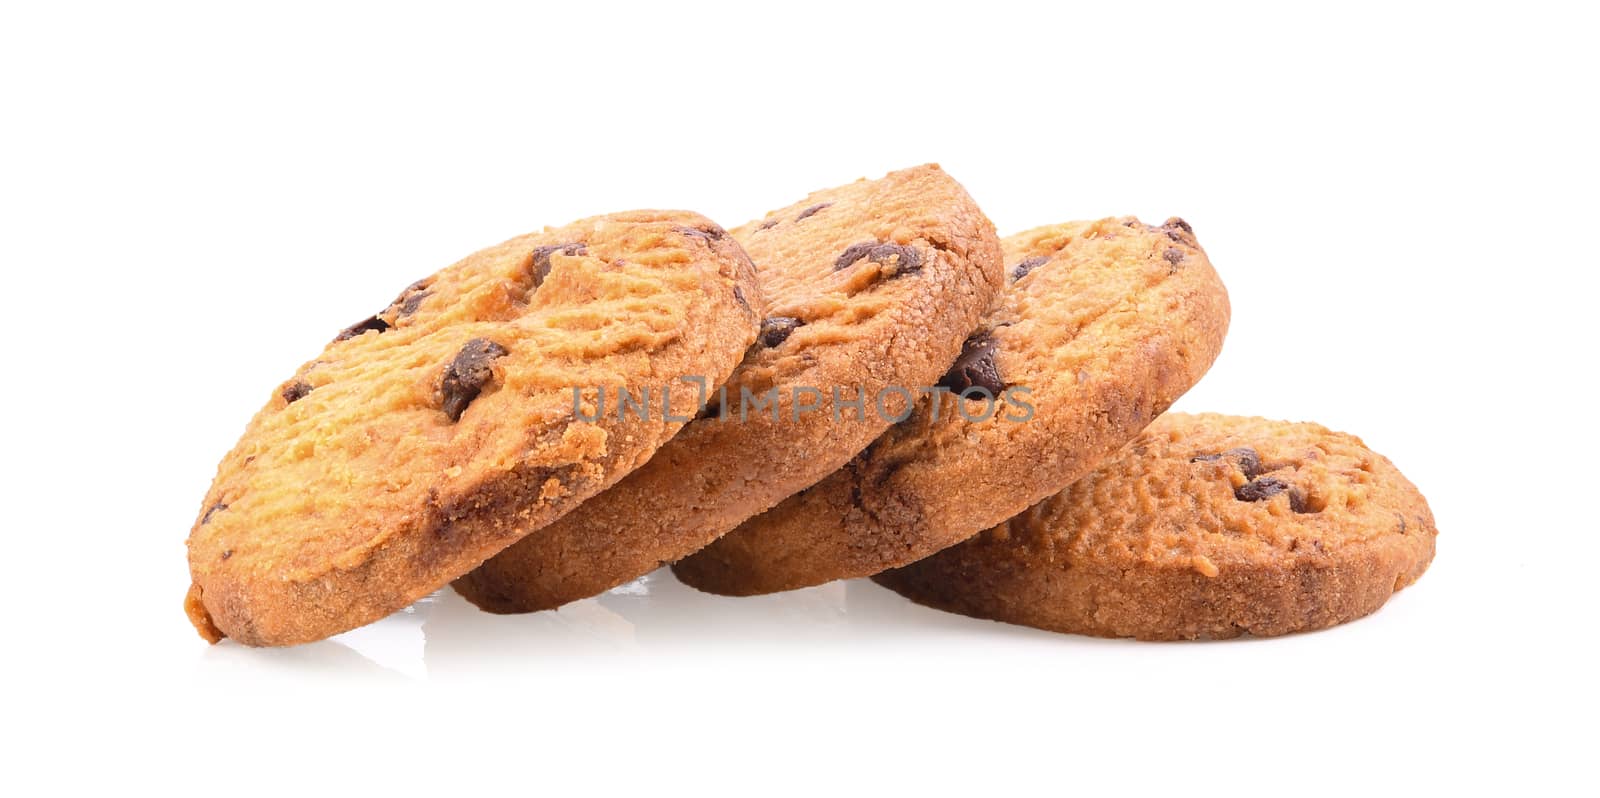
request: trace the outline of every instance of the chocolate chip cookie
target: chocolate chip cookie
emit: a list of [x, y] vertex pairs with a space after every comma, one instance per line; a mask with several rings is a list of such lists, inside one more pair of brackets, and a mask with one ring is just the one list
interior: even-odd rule
[[1433, 558], [1437, 531], [1426, 500], [1389, 460], [1369, 450], [1359, 438], [1312, 424], [1215, 415], [1168, 414], [1159, 419], [1115, 457], [1075, 483], [1018, 516], [920, 562], [875, 576], [878, 582], [922, 604], [958, 613], [1064, 632], [1158, 640], [1269, 636], [1328, 627], [1367, 615], [1421, 576]]
[[[702, 390], [685, 376], [720, 384], [759, 332], [761, 298], [751, 263], [730, 235], [701, 216], [684, 212], [642, 211], [598, 217], [506, 241], [412, 284], [382, 311], [341, 331], [319, 356], [277, 387], [220, 466], [187, 540], [192, 583], [185, 606], [198, 631], [213, 642], [225, 635], [248, 645], [284, 645], [317, 640], [381, 618], [458, 577], [522, 536], [555, 519], [635, 468], [692, 416]], [[649, 403], [652, 413], [618, 412], [615, 398], [621, 393]]]
[[916, 387], [933, 383], [948, 367], [1004, 281], [1000, 249], [992, 225], [958, 183], [931, 164], [827, 190], [731, 231], [754, 259], [766, 298], [759, 341], [703, 414], [628, 478], [558, 521], [519, 542], [455, 584], [458, 591], [485, 610], [505, 613], [546, 609], [603, 592], [693, 552], [745, 520], [837, 469], [910, 409]]
[[674, 566], [679, 579], [708, 592], [736, 595], [766, 593], [866, 575], [913, 562], [1006, 519], [1073, 481], [1129, 440], [1200, 378], [1219, 352], [1230, 315], [1226, 292], [1187, 224], [1175, 218], [1158, 227], [1122, 218], [1042, 227], [1003, 240], [1008, 286], [965, 344], [959, 359], [910, 417], [892, 428], [841, 469]]

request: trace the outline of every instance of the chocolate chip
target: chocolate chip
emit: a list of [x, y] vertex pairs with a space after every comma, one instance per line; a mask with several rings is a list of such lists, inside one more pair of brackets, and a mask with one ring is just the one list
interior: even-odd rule
[[1163, 256], [1171, 265], [1176, 266], [1185, 258], [1185, 253], [1180, 249], [1173, 247], [1169, 247], [1164, 251]]
[[334, 342], [344, 341], [361, 335], [368, 331], [385, 332], [393, 327], [392, 319], [397, 320], [415, 313], [422, 303], [432, 292], [427, 290], [431, 282], [431, 277], [414, 282], [408, 287], [380, 313], [342, 330], [335, 338]]
[[490, 362], [507, 354], [509, 350], [494, 342], [480, 337], [467, 342], [444, 371], [441, 388], [443, 398], [442, 409], [452, 421], [458, 421], [467, 407], [494, 377]]
[[739, 305], [747, 312], [751, 310], [748, 302], [740, 286], [735, 285], [733, 289], [734, 298]]
[[805, 323], [799, 319], [791, 317], [771, 317], [762, 322], [759, 336], [759, 340], [764, 347], [773, 348], [782, 344], [792, 333], [796, 329]]
[[303, 398], [313, 390], [313, 386], [303, 380], [297, 380], [282, 389], [281, 396], [286, 402], [291, 404]]
[[836, 260], [834, 267], [835, 271], [843, 270], [862, 258], [866, 257], [875, 247], [879, 246], [878, 242], [862, 242], [848, 246]]
[[681, 234], [692, 237], [708, 241], [718, 240], [725, 237], [726, 233], [722, 228], [713, 226], [710, 228], [676, 227], [675, 230]]
[[796, 223], [805, 219], [829, 207], [834, 203], [829, 202], [816, 204], [809, 207], [800, 212], [795, 219]]
[[897, 258], [893, 277], [918, 270], [922, 265], [921, 255], [913, 248], [902, 244], [875, 242], [861, 242], [850, 246], [839, 256], [834, 266], [835, 271], [843, 270], [864, 259], [881, 264], [887, 264], [891, 258]]
[[895, 275], [902, 274], [918, 270], [922, 265], [921, 255], [912, 247], [901, 245], [886, 244], [876, 249], [867, 257], [875, 262], [884, 263], [891, 256], [898, 256], [897, 265]]
[[1166, 221], [1159, 229], [1163, 230], [1171, 241], [1190, 244], [1194, 243], [1193, 231], [1189, 224], [1180, 218], [1174, 217]]
[[1235, 489], [1235, 495], [1238, 500], [1254, 502], [1265, 500], [1287, 490], [1290, 486], [1282, 480], [1274, 477], [1264, 477], [1250, 481]]
[[756, 229], [759, 231], [769, 229], [779, 223], [780, 220], [776, 218], [772, 218], [761, 223]]
[[222, 551], [220, 559], [224, 561], [229, 559], [233, 554], [233, 550], [230, 549]]
[[993, 396], [997, 396], [1006, 388], [996, 366], [997, 343], [985, 332], [973, 335], [964, 342], [961, 354], [946, 375], [939, 381], [938, 386], [950, 389], [953, 393], [961, 394], [972, 388], [985, 388]]
[[390, 324], [376, 315], [348, 327], [341, 331], [334, 341], [338, 342], [357, 337], [369, 331], [384, 332], [390, 328]]
[[586, 253], [586, 246], [582, 243], [569, 243], [555, 245], [541, 246], [534, 249], [532, 254], [531, 267], [534, 288], [539, 287], [548, 275], [552, 267], [551, 256], [557, 253], [567, 256], [581, 255]]
[[1210, 462], [1225, 458], [1233, 462], [1247, 478], [1253, 479], [1264, 471], [1262, 461], [1258, 452], [1250, 447], [1240, 447], [1227, 450], [1219, 454], [1202, 455], [1191, 458], [1191, 462]]
[[416, 281], [406, 288], [390, 305], [381, 316], [386, 316], [391, 313], [395, 313], [395, 318], [402, 318], [412, 315], [417, 311], [421, 304], [432, 292], [427, 290], [431, 282], [431, 277]]
[[1260, 477], [1236, 488], [1234, 492], [1237, 500], [1253, 502], [1266, 500], [1280, 493], [1288, 491], [1291, 508], [1296, 513], [1306, 512], [1306, 504], [1303, 492], [1293, 488], [1284, 480], [1274, 477]]
[[402, 318], [407, 317], [415, 313], [419, 308], [423, 301], [433, 294], [431, 291], [419, 291], [408, 296], [402, 301], [398, 310], [398, 316]]
[[1243, 474], [1248, 478], [1254, 479], [1264, 471], [1262, 460], [1258, 452], [1251, 447], [1241, 447], [1227, 450], [1224, 454], [1235, 459]]
[[215, 513], [228, 510], [229, 505], [218, 501], [208, 508], [201, 519], [201, 526], [209, 523]]
[[1036, 268], [1048, 262], [1050, 258], [1046, 256], [1040, 256], [1029, 258], [1016, 265], [1013, 270], [1013, 281], [1020, 280]]

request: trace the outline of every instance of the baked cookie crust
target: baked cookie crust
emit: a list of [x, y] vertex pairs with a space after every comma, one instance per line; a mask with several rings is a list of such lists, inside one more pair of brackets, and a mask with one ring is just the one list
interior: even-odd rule
[[[673, 568], [681, 581], [708, 592], [731, 595], [761, 594], [867, 575], [916, 561], [1018, 513], [1081, 476], [1128, 441], [1200, 379], [1219, 353], [1229, 320], [1227, 293], [1188, 224], [1177, 218], [1155, 227], [1128, 217], [1041, 227], [1002, 240], [1009, 285], [966, 343], [962, 356], [940, 383], [952, 391], [928, 396], [909, 419], [897, 424], [837, 472], [743, 525]], [[996, 395], [1019, 387], [1031, 413], [1011, 403], [1004, 408], [954, 393], [977, 387]]]
[[[694, 552], [742, 522], [839, 468], [908, 410], [914, 395], [884, 390], [932, 384], [944, 373], [1004, 282], [1000, 246], [993, 227], [963, 188], [935, 165], [926, 165], [818, 192], [731, 232], [755, 262], [766, 300], [761, 338], [699, 421], [690, 424], [640, 469], [556, 522], [527, 537], [454, 584], [458, 591], [479, 607], [499, 614], [547, 609], [608, 590]], [[776, 407], [752, 411], [744, 396], [761, 397], [776, 391]]]
[[697, 374], [716, 384], [731, 372], [759, 330], [760, 293], [750, 261], [727, 233], [697, 213], [641, 211], [597, 217], [517, 238], [479, 252], [409, 287], [384, 310], [342, 331], [321, 355], [277, 387], [221, 464], [188, 536], [192, 584], [184, 606], [199, 633], [213, 642], [226, 635], [248, 645], [285, 645], [318, 640], [378, 619], [443, 586], [527, 533], [555, 519], [632, 471], [683, 425], [664, 414], [603, 413], [574, 399], [573, 389], [594, 402], [600, 390], [666, 393], [674, 406], [692, 415], [699, 389], [678, 379]]
[[1063, 632], [1154, 640], [1223, 639], [1242, 635], [1267, 636], [1324, 628], [1368, 615], [1422, 575], [1434, 557], [1437, 528], [1425, 499], [1389, 460], [1369, 450], [1359, 438], [1310, 424], [1216, 415], [1168, 414], [1155, 422], [1116, 458], [1022, 514], [918, 563], [876, 576], [874, 580], [919, 603], [956, 613]]

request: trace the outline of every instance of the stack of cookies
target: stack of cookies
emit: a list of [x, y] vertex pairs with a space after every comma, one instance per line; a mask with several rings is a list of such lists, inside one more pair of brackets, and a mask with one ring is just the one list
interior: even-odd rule
[[321, 354], [276, 388], [221, 465], [190, 532], [188, 616], [204, 638], [264, 646], [312, 642], [381, 618], [448, 584], [490, 613], [546, 611], [617, 587], [668, 563], [687, 585], [724, 595], [760, 595], [865, 575], [913, 600], [939, 609], [1066, 632], [1152, 640], [1281, 634], [1324, 627], [1367, 615], [1420, 575], [1432, 558], [1436, 528], [1423, 496], [1389, 462], [1353, 437], [1317, 426], [1217, 415], [1163, 414], [1218, 357], [1230, 317], [1226, 291], [1188, 224], [1116, 218], [1053, 225], [1002, 238], [961, 186], [931, 164], [823, 191], [729, 231], [692, 212], [634, 210], [513, 238], [413, 283], [379, 312], [339, 332]]

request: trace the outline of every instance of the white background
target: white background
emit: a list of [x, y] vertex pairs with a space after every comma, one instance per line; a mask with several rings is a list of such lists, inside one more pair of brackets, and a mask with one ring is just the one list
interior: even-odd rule
[[[212, 793], [495, 791], [499, 794], [859, 792], [1340, 794], [1473, 788], [1561, 793], [1595, 790], [1595, 572], [1594, 291], [1600, 266], [1594, 20], [1576, 6], [1439, 7], [1277, 4], [1230, 11], [1100, 4], [1091, 9], [805, 3], [496, 10], [261, 4], [254, 10], [125, 4], [0, 11], [0, 261], [4, 367], [3, 535], [12, 609], [4, 639], [4, 792], [83, 785]], [[1317, 421], [1362, 435], [1423, 487], [1442, 530], [1433, 570], [1374, 617], [1330, 631], [1275, 640], [1159, 645], [1060, 636], [933, 613], [861, 581], [748, 601], [696, 594], [666, 573], [556, 613], [506, 618], [478, 614], [451, 593], [336, 640], [277, 652], [202, 644], [179, 609], [187, 582], [183, 540], [217, 462], [273, 387], [341, 327], [378, 309], [406, 284], [488, 243], [590, 214], [648, 206], [694, 208], [732, 226], [819, 188], [927, 161], [942, 162], [1007, 234], [1043, 223], [1120, 214], [1188, 218], [1230, 288], [1235, 317], [1221, 361], [1179, 407]]]

